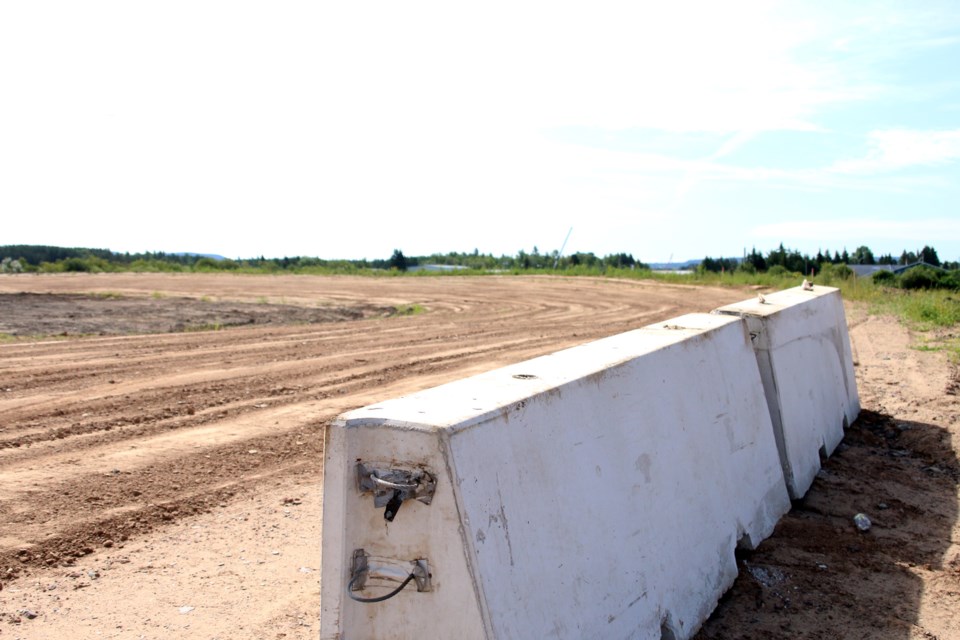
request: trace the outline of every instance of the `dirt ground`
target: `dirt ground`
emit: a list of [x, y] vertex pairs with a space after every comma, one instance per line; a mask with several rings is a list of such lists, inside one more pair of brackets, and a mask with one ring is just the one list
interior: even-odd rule
[[[689, 312], [703, 311], [753, 295], [741, 290], [674, 287], [651, 283], [534, 277], [378, 278], [152, 274], [0, 276], [0, 639], [123, 638], [316, 638], [318, 631], [323, 426], [346, 410]], [[698, 638], [960, 638], [960, 556], [957, 376], [941, 354], [910, 349], [910, 334], [895, 322], [850, 308], [848, 315], [864, 412], [804, 499], [757, 550], [740, 557], [741, 575]], [[851, 518], [862, 511], [874, 522], [868, 533], [858, 532]], [[423, 313], [395, 313], [412, 305], [422, 306]]]

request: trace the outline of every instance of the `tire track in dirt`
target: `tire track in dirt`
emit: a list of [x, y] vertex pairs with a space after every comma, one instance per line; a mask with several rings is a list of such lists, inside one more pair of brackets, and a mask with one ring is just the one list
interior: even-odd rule
[[634, 282], [540, 277], [440, 278], [366, 278], [225, 276], [217, 275], [102, 274], [81, 276], [17, 277], [0, 279], [0, 292], [103, 293], [156, 303], [165, 296], [204, 297], [254, 304], [263, 298], [299, 305], [423, 305], [426, 314], [308, 325], [256, 326], [209, 332], [115, 336], [0, 344], [0, 576], [11, 577], [40, 566], [70, 565], [93, 550], [149, 534], [154, 528], [219, 506], [241, 495], [256, 493], [266, 480], [289, 475], [317, 478], [321, 470], [323, 425], [345, 410], [693, 311], [702, 311], [743, 298], [744, 291], [676, 287]]

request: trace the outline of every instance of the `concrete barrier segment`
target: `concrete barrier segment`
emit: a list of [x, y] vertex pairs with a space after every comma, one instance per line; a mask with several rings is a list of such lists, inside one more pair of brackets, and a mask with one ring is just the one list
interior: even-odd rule
[[744, 318], [751, 336], [791, 497], [797, 500], [807, 492], [821, 466], [821, 457], [830, 456], [843, 438], [844, 429], [857, 418], [860, 405], [842, 299], [838, 289], [815, 285], [811, 291], [798, 287], [747, 300], [716, 309], [713, 313]]
[[[691, 314], [345, 414], [326, 430], [321, 615], [321, 639], [456, 637], [498, 639], [554, 637], [690, 638], [737, 575], [734, 548], [759, 544], [790, 506], [756, 360], [744, 322], [732, 316]], [[371, 598], [391, 593], [416, 560], [425, 560], [431, 571], [430, 591], [418, 591], [412, 582], [392, 598], [378, 603], [357, 602], [351, 595]], [[419, 494], [433, 479], [433, 492], [428, 505]], [[401, 497], [392, 521], [385, 516]]]
[[[331, 640], [423, 638], [427, 637], [477, 640], [488, 637], [481, 614], [474, 579], [464, 551], [459, 513], [440, 432], [395, 424], [383, 426], [371, 406], [362, 419], [348, 415], [325, 431], [325, 449], [321, 575], [321, 639]], [[393, 521], [385, 519], [390, 500], [384, 502], [376, 490], [360, 489], [372, 475], [398, 487], [425, 484], [423, 474], [430, 474], [436, 485], [428, 505], [415, 496], [394, 507]], [[380, 603], [359, 602], [351, 598], [377, 598], [389, 594], [406, 580], [419, 561], [425, 561], [430, 580], [429, 591], [419, 591], [417, 583], [411, 583], [393, 597]], [[381, 492], [394, 496], [390, 486], [386, 484]], [[357, 552], [362, 552], [363, 562], [356, 562]]]

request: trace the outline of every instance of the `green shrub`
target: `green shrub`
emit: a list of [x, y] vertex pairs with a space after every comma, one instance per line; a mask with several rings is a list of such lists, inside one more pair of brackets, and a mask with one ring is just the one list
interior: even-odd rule
[[87, 272], [91, 271], [91, 267], [83, 258], [68, 258], [62, 261], [62, 270], [66, 272]]
[[892, 271], [882, 270], [873, 273], [871, 277], [874, 284], [881, 286], [897, 286], [897, 276]]
[[844, 264], [837, 264], [823, 263], [819, 276], [816, 281], [818, 284], [831, 285], [840, 281], [847, 281], [854, 277], [854, 271]]
[[218, 261], [208, 257], [202, 257], [194, 263], [193, 267], [195, 271], [208, 271], [219, 270], [220, 268]]
[[948, 289], [955, 291], [960, 291], [960, 271], [955, 271], [957, 270], [942, 274], [939, 280], [939, 284], [941, 288]]
[[789, 275], [790, 271], [785, 267], [781, 265], [774, 265], [768, 269], [767, 274], [772, 277], [781, 277]]
[[834, 277], [844, 280], [850, 279], [855, 276], [854, 271], [848, 266], [844, 264], [831, 264], [829, 270], [833, 273]]
[[908, 270], [900, 276], [900, 286], [905, 289], [933, 289], [938, 287], [940, 278], [940, 273], [931, 268], [921, 265]]
[[137, 259], [130, 263], [129, 270], [135, 272], [180, 272], [184, 271], [184, 266], [177, 263], [150, 259], [152, 260]]
[[100, 257], [94, 256], [87, 256], [85, 257], [71, 257], [60, 260], [56, 262], [41, 262], [39, 269], [42, 272], [52, 273], [71, 272], [90, 272], [95, 273], [114, 270], [114, 265]]

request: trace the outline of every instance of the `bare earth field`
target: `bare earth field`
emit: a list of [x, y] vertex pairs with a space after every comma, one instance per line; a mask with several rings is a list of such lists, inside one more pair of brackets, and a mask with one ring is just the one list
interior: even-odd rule
[[[0, 639], [125, 638], [317, 638], [318, 630], [323, 426], [343, 411], [693, 311], [703, 311], [754, 295], [750, 291], [667, 286], [653, 283], [543, 277], [482, 277], [379, 278], [152, 274], [0, 276]], [[740, 558], [740, 576], [698, 638], [960, 638], [960, 556], [957, 374], [941, 354], [910, 349], [910, 334], [893, 321], [847, 308], [864, 412], [804, 499], [759, 549]], [[862, 511], [873, 520], [870, 532], [857, 532], [851, 518]], [[408, 316], [395, 310], [417, 304], [425, 311]]]

